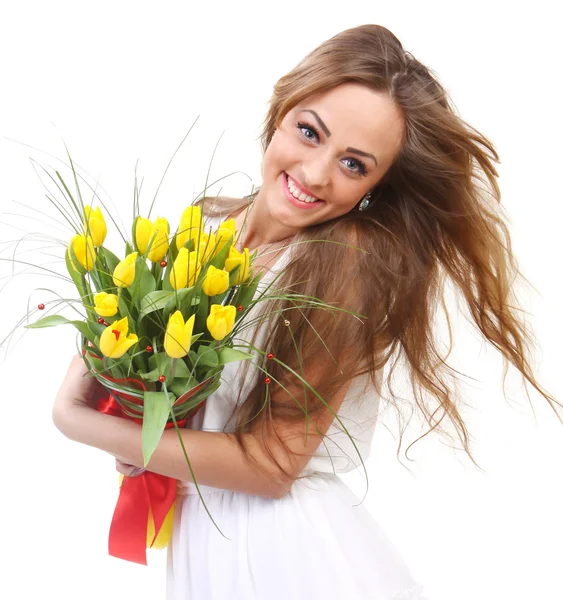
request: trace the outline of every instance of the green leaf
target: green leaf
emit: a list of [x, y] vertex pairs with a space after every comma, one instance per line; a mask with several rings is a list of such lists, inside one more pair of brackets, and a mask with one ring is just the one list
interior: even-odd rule
[[190, 348], [194, 343], [194, 342], [198, 340], [199, 338], [203, 336], [203, 333], [200, 333], [192, 335], [190, 343]]
[[[195, 243], [193, 239], [188, 239], [184, 244], [183, 248], [184, 247], [185, 248], [190, 252], [194, 251], [195, 249]], [[177, 257], [178, 252], [176, 252], [174, 259]]]
[[199, 285], [194, 288], [190, 288], [191, 293], [183, 295], [179, 298], [179, 308], [183, 315], [189, 315], [193, 314], [192, 306], [197, 306], [200, 302], [201, 297], [202, 293]]
[[149, 268], [145, 262], [141, 260], [141, 264], [136, 266], [141, 268], [139, 287], [139, 297], [141, 300], [147, 295], [152, 292], [156, 290], [156, 282]]
[[149, 367], [152, 369], [161, 369], [163, 372], [166, 368], [170, 368], [172, 359], [164, 352], [159, 352], [152, 354], [149, 358]]
[[219, 365], [224, 365], [228, 363], [242, 360], [246, 360], [253, 359], [254, 355], [226, 346], [221, 348], [216, 351], [218, 356]]
[[[259, 272], [251, 281], [241, 285], [233, 301], [234, 306], [242, 305], [244, 309], [247, 309], [254, 297], [259, 283], [262, 276]], [[244, 312], [237, 310], [237, 315], [236, 320], [240, 319]]]
[[[103, 363], [103, 359], [98, 358], [96, 354], [98, 351], [98, 349], [84, 345], [82, 347], [85, 352], [85, 359], [89, 366], [99, 372], [104, 372], [105, 368]], [[101, 356], [101, 353], [98, 355]]]
[[[198, 359], [198, 355], [197, 354], [194, 350], [190, 350], [187, 356], [193, 365], [195, 365]], [[192, 338], [192, 343], [193, 341], [193, 336]]]
[[88, 340], [94, 342], [95, 337], [86, 322], [70, 320], [60, 315], [49, 315], [38, 320], [33, 323], [24, 326], [24, 328], [33, 329], [52, 327], [65, 324], [70, 324], [77, 328], [80, 333]]
[[182, 379], [183, 378], [190, 378], [192, 375], [191, 371], [185, 363], [183, 359], [176, 359], [174, 374], [174, 379], [178, 378]]
[[238, 275], [238, 273], [240, 269], [240, 265], [237, 265], [234, 269], [229, 272], [229, 285], [231, 289], [235, 285], [235, 281]]
[[85, 291], [82, 283], [82, 279], [80, 274], [74, 267], [71, 261], [70, 254], [68, 248], [65, 252], [65, 261], [67, 269], [71, 278], [76, 286], [82, 301], [84, 301], [85, 297]]
[[209, 312], [209, 299], [203, 292], [200, 297], [199, 302], [196, 313], [196, 316], [194, 326], [194, 331], [203, 332], [207, 332], [207, 327], [206, 322]]
[[115, 379], [121, 379], [126, 377], [125, 373], [121, 365], [113, 359], [108, 359], [107, 362], [111, 376]]
[[160, 262], [156, 262], [158, 263], [153, 263], [153, 269], [151, 269], [151, 274], [152, 272], [155, 279], [156, 285], [156, 290], [160, 290], [161, 286], [160, 284], [162, 280], [162, 274], [164, 270], [160, 265]]
[[139, 373], [140, 377], [145, 380], [147, 381], [154, 382], [158, 381], [159, 378], [162, 373], [161, 372], [158, 368], [156, 368], [151, 371], [147, 373]]
[[174, 380], [172, 384], [168, 387], [178, 398], [187, 391], [198, 384], [197, 380], [194, 378], [180, 378]]
[[92, 334], [94, 340], [96, 336], [101, 336], [101, 335], [106, 328], [106, 326], [93, 321], [89, 321], [88, 326]]
[[216, 295], [212, 297], [213, 301], [213, 304], [220, 304], [222, 305], [224, 300], [228, 295], [231, 291], [231, 289], [228, 289], [227, 291], [221, 294]]
[[198, 349], [197, 353], [199, 358], [198, 366], [205, 366], [213, 368], [217, 367], [219, 364], [219, 360], [216, 352], [211, 348], [202, 344]]
[[164, 308], [163, 315], [163, 319], [166, 324], [170, 316], [173, 312], [178, 309], [182, 302], [182, 300], [189, 296], [193, 289], [194, 288], [184, 288], [176, 291], [169, 292], [170, 296]]
[[144, 391], [144, 406], [142, 430], [142, 449], [144, 462], [144, 466], [146, 467], [160, 440], [169, 416], [169, 408], [167, 396], [165, 392]]
[[215, 267], [223, 270], [227, 256], [228, 258], [229, 251], [232, 245], [232, 242], [227, 242], [221, 249], [217, 254], [209, 263]]
[[119, 296], [118, 302], [118, 306], [119, 312], [122, 318], [127, 317], [128, 321], [128, 327], [130, 332], [136, 333], [135, 326], [136, 324], [133, 318], [126, 301], [125, 297], [126, 290], [122, 290], [121, 294]]
[[140, 310], [140, 319], [152, 312], [165, 308], [170, 299], [174, 297], [174, 292], [161, 290], [156, 290], [147, 294], [141, 299]]
[[100, 247], [98, 250], [98, 256], [108, 273], [108, 278], [110, 282], [108, 287], [114, 287], [113, 283], [113, 279], [112, 275], [117, 265], [120, 261], [118, 257], [105, 247]]

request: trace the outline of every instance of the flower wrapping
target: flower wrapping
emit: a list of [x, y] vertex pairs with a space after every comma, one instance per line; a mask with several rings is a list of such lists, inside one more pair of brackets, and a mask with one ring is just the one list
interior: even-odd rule
[[[120, 491], [110, 526], [108, 545], [108, 552], [112, 556], [140, 564], [147, 565], [146, 548], [163, 549], [170, 543], [176, 496], [177, 483], [176, 479], [144, 470], [139, 474], [129, 478], [119, 474]], [[129, 393], [112, 391], [104, 385], [99, 387], [99, 392], [94, 400], [97, 410], [102, 413], [132, 420], [142, 424], [142, 405]], [[121, 385], [126, 384], [136, 389], [145, 390], [143, 382], [132, 378], [117, 380], [106, 375], [107, 385]], [[190, 415], [175, 424], [181, 428], [205, 405], [205, 399]], [[117, 397], [122, 401], [139, 405], [139, 410], [130, 409], [129, 414], [125, 414]], [[199, 390], [188, 390], [180, 400], [182, 403]], [[166, 423], [165, 430], [173, 427], [175, 423]]]

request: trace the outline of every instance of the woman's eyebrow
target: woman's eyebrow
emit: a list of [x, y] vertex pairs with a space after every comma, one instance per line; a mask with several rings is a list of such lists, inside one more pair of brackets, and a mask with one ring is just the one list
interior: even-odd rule
[[375, 163], [378, 167], [378, 163], [376, 159], [372, 154], [350, 147], [349, 147], [345, 150], [348, 152], [356, 153], [357, 154], [366, 157], [371, 158]]
[[331, 136], [331, 132], [330, 132], [325, 124], [320, 117], [314, 110], [308, 109], [304, 109], [299, 112], [308, 112], [312, 114], [316, 119], [320, 127], [323, 131], [326, 136], [329, 137]]
[[[330, 138], [331, 134], [326, 125], [315, 111], [311, 109], [304, 109], [298, 112], [307, 112], [312, 114], [315, 118], [326, 136]], [[351, 147], [348, 147], [345, 151], [350, 152], [366, 157], [371, 158], [378, 167], [378, 163], [374, 155]]]

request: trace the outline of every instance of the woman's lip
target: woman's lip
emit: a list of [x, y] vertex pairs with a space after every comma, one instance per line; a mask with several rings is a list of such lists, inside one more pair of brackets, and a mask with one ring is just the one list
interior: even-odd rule
[[314, 198], [317, 198], [317, 201], [318, 199], [315, 194], [314, 194], [306, 188], [304, 187], [297, 181], [286, 173], [284, 174], [289, 177], [292, 181], [293, 183], [301, 192], [306, 194]]
[[288, 187], [287, 173], [283, 172], [282, 177], [282, 186], [285, 194], [289, 202], [293, 205], [299, 208], [304, 209], [313, 209], [325, 201], [320, 200], [310, 203], [300, 201], [295, 198], [291, 193]]

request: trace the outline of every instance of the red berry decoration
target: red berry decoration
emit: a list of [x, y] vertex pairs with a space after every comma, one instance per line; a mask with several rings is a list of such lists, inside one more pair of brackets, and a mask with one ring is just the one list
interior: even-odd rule
[[41, 303], [38, 305], [38, 309], [40, 310], [44, 310], [45, 306], [43, 303]]
[[166, 379], [164, 375], [160, 375], [162, 376], [159, 376], [158, 381], [162, 383], [166, 380]]
[[243, 309], [243, 308], [242, 304], [239, 304], [237, 308], [238, 311], [242, 311]]
[[99, 323], [97, 324], [103, 325], [105, 323], [104, 319], [100, 317], [101, 318], [98, 318], [97, 322]]
[[266, 384], [270, 384], [271, 382], [271, 381], [270, 377], [266, 377], [264, 380], [265, 385]]
[[275, 357], [274, 356], [272, 353], [268, 353], [267, 355], [267, 359], [270, 360], [271, 360]]
[[146, 348], [146, 352], [150, 353], [154, 350], [153, 349], [151, 345], [147, 345]]
[[165, 267], [167, 266], [167, 261], [163, 260], [161, 261], [160, 262], [160, 266], [164, 268]]

